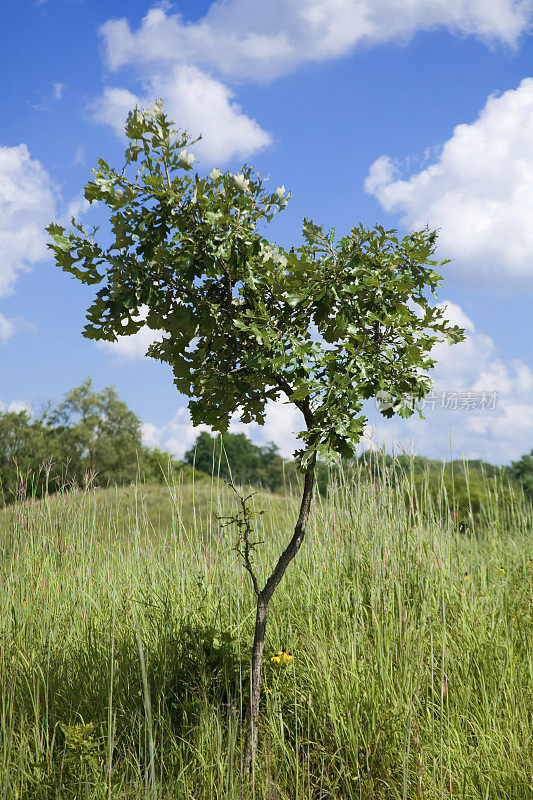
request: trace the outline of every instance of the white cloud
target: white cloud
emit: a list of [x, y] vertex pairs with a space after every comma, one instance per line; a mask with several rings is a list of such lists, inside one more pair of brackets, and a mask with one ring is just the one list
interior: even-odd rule
[[55, 196], [48, 174], [38, 161], [31, 158], [27, 146], [23, 144], [15, 147], [0, 147], [0, 296], [10, 293], [20, 271], [27, 269], [29, 265], [43, 258], [47, 252], [45, 245], [46, 235], [44, 227], [50, 220], [55, 212]]
[[[521, 34], [529, 30], [533, 17], [533, 0], [409, 0], [310, 0], [215, 0], [200, 21], [191, 23], [162, 3], [148, 11], [137, 30], [133, 30], [126, 19], [108, 20], [101, 28], [107, 62], [112, 71], [126, 66], [136, 71], [142, 88], [140, 105], [149, 105], [155, 97], [162, 97], [177, 123], [204, 134], [204, 141], [197, 146], [198, 153], [210, 161], [225, 161], [231, 158], [248, 156], [271, 142], [271, 137], [233, 101], [233, 92], [217, 76], [230, 80], [270, 80], [290, 72], [305, 63], [328, 60], [346, 55], [356, 47], [374, 45], [393, 40], [407, 40], [418, 32], [443, 27], [456, 34], [478, 36], [485, 40], [515, 46]], [[110, 125], [121, 135], [127, 111], [139, 102], [139, 96], [126, 89], [107, 87], [93, 108], [95, 118]]]
[[19, 413], [25, 411], [29, 414], [31, 414], [33, 409], [31, 405], [27, 402], [22, 400], [15, 400], [8, 404], [4, 403], [0, 399], [0, 413], [12, 413], [10, 412]]
[[97, 121], [110, 126], [118, 136], [125, 136], [124, 129], [126, 119], [128, 112], [137, 106], [142, 107], [143, 103], [141, 99], [128, 90], [124, 89], [107, 87], [92, 107], [93, 118]]
[[[124, 336], [119, 336], [116, 341], [108, 341], [102, 340], [96, 342], [96, 346], [114, 357], [115, 363], [139, 360], [143, 360], [146, 355], [148, 349], [151, 344], [161, 339], [163, 335], [163, 331], [154, 330], [144, 325], [137, 333]], [[145, 320], [149, 310], [148, 306], [144, 305], [139, 308], [139, 314], [131, 318], [137, 322]], [[128, 322], [124, 319], [123, 324]]]
[[55, 101], [59, 101], [62, 99], [63, 93], [66, 87], [65, 85], [60, 82], [53, 83], [53, 97]]
[[265, 422], [262, 427], [255, 423], [242, 423], [236, 417], [231, 423], [229, 432], [234, 433], [245, 432], [257, 445], [265, 445], [272, 441], [276, 444], [282, 456], [289, 458], [293, 455], [294, 451], [302, 447], [302, 442], [296, 438], [295, 434], [306, 428], [301, 412], [293, 405], [280, 400], [275, 402], [271, 401], [267, 403]]
[[[405, 421], [398, 418], [386, 421], [372, 408], [370, 414], [374, 430], [374, 442], [379, 446], [383, 443], [410, 451], [412, 441], [418, 454], [436, 458], [445, 457], [450, 451], [450, 439], [455, 457], [482, 458], [491, 463], [508, 463], [525, 452], [533, 440], [533, 370], [519, 359], [506, 363], [498, 357], [496, 344], [487, 334], [477, 332], [473, 323], [458, 305], [447, 302], [446, 316], [453, 322], [464, 327], [467, 333], [466, 341], [450, 347], [446, 344], [437, 345], [432, 354], [438, 362], [433, 372], [434, 384], [433, 399], [428, 401], [423, 412], [426, 419], [420, 420], [416, 415]], [[465, 408], [469, 400], [475, 403], [475, 408]], [[452, 406], [442, 409], [443, 404]]]
[[0, 314], [0, 345], [5, 343], [13, 336], [14, 332], [14, 323], [6, 318], [4, 315]]
[[[281, 454], [285, 457], [291, 457], [296, 448], [300, 446], [294, 434], [300, 431], [304, 425], [301, 414], [295, 407], [279, 402], [268, 402], [265, 423], [263, 427], [254, 423], [248, 424], [241, 423], [236, 415], [229, 428], [230, 433], [246, 433], [255, 444], [263, 445], [273, 441], [278, 447]], [[170, 452], [178, 458], [183, 458], [184, 453], [193, 445], [201, 431], [213, 432], [207, 425], [192, 426], [188, 409], [182, 407], [166, 425], [159, 427], [149, 422], [142, 425], [143, 443], [148, 446], [158, 447]]]
[[184, 120], [192, 136], [203, 135], [203, 139], [194, 146], [196, 152], [210, 161], [223, 162], [235, 157], [242, 158], [270, 144], [271, 136], [262, 129], [256, 121], [243, 114], [241, 108], [232, 100], [233, 94], [224, 84], [210, 77], [195, 66], [176, 66], [169, 76], [160, 77], [153, 81], [151, 96], [166, 96], [169, 114], [177, 120]]
[[167, 114], [178, 122], [183, 121], [192, 135], [203, 135], [203, 139], [194, 146], [195, 153], [211, 162], [224, 162], [234, 157], [242, 158], [269, 144], [271, 140], [270, 135], [262, 129], [256, 121], [243, 114], [240, 108], [233, 100], [233, 93], [225, 85], [194, 66], [176, 65], [170, 71], [154, 76], [142, 96], [138, 96], [127, 90], [107, 87], [93, 106], [93, 116], [99, 121], [111, 126], [117, 135], [123, 135], [127, 113], [136, 106], [143, 107], [149, 106], [157, 96], [165, 100]]
[[127, 336], [119, 336], [117, 340], [113, 342], [109, 341], [97, 341], [96, 346], [114, 356], [115, 362], [123, 362], [139, 360], [145, 357], [149, 346], [154, 342], [161, 338], [161, 332], [151, 330], [147, 327], [143, 327], [135, 334]]
[[[13, 147], [0, 147], [0, 298], [12, 294], [18, 275], [47, 256], [45, 225], [52, 220], [56, 211], [56, 196], [48, 174], [39, 162], [31, 158], [26, 144]], [[0, 315], [0, 342], [5, 342], [14, 332], [13, 323]]]
[[152, 423], [144, 423], [142, 429], [143, 443], [148, 446], [161, 448], [173, 454], [176, 458], [181, 459], [185, 453], [193, 444], [201, 431], [212, 431], [207, 425], [192, 426], [188, 409], [183, 408], [178, 410], [172, 419], [164, 426], [158, 427]]
[[79, 144], [76, 148], [73, 158], [73, 163], [81, 165], [85, 164], [86, 158], [86, 149], [84, 145]]
[[60, 220], [62, 224], [66, 226], [70, 224], [72, 217], [78, 218], [89, 210], [90, 204], [81, 193], [78, 196], [73, 198], [67, 205], [66, 209]]
[[[46, 244], [48, 237], [45, 228], [53, 219], [62, 219], [66, 223], [73, 215], [78, 216], [86, 211], [88, 204], [81, 196], [66, 204], [62, 203], [48, 173], [38, 160], [32, 158], [26, 144], [13, 147], [0, 146], [0, 299], [13, 293], [20, 274], [28, 271], [37, 263], [50, 257]], [[0, 312], [0, 346], [12, 337], [19, 326]], [[66, 210], [60, 214], [61, 206]]]
[[446, 269], [463, 281], [481, 287], [488, 284], [512, 287], [533, 287], [533, 78], [527, 78], [514, 90], [510, 90], [499, 96], [491, 96], [475, 122], [456, 126], [451, 139], [446, 142], [437, 161], [409, 178], [402, 180], [398, 175], [397, 169], [388, 156], [382, 156], [373, 164], [365, 184], [366, 191], [376, 196], [385, 210], [402, 214], [404, 223], [418, 229], [428, 224], [439, 229], [439, 254], [454, 261]]
[[53, 104], [61, 101], [63, 97], [64, 92], [67, 87], [66, 85], [60, 82], [55, 82], [50, 86], [52, 87], [45, 92], [39, 91], [37, 92], [39, 99], [30, 105], [35, 110], [41, 112], [49, 112], [52, 108]]
[[443, 27], [459, 35], [474, 35], [489, 41], [497, 41], [514, 46], [522, 33], [530, 29], [533, 9], [532, 0], [412, 0], [408, 3], [403, 0], [268, 0], [217, 0], [197, 23], [188, 23], [178, 14], [169, 13], [159, 5], [149, 11], [136, 31], [132, 31], [126, 19], [110, 20], [102, 26], [108, 64], [113, 69], [132, 64], [159, 65], [178, 62], [201, 64], [234, 78], [270, 79], [286, 73], [307, 61], [320, 61], [345, 55], [358, 45], [370, 45], [392, 40], [409, 38], [418, 32]]
[[162, 439], [161, 429], [152, 423], [143, 423], [141, 427], [142, 439], [143, 444], [148, 447], [161, 447], [161, 437]]

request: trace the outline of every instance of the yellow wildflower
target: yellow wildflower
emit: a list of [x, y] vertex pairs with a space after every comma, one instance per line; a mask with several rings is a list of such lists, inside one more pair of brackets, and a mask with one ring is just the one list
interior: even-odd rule
[[293, 655], [282, 650], [275, 653], [275, 654], [270, 660], [274, 663], [290, 664], [293, 660]]

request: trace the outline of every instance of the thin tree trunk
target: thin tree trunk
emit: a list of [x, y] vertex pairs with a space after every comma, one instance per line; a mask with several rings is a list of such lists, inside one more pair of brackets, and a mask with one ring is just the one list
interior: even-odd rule
[[268, 605], [260, 594], [257, 601], [256, 621], [252, 657], [250, 711], [248, 717], [245, 750], [245, 767], [247, 773], [254, 769], [257, 754], [258, 742], [258, 732], [262, 670], [265, 636], [268, 611]]
[[260, 699], [263, 657], [268, 609], [268, 604], [275, 590], [282, 579], [289, 564], [300, 549], [305, 533], [313, 496], [316, 456], [314, 456], [305, 473], [304, 488], [299, 516], [291, 540], [282, 554], [264, 587], [258, 594], [251, 671], [251, 693], [245, 746], [244, 763], [247, 774], [254, 771], [257, 754]]

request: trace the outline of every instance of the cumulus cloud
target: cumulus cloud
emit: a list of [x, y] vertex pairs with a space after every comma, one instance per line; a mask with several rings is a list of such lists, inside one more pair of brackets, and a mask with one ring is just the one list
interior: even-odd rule
[[73, 163], [81, 165], [85, 164], [86, 158], [86, 149], [84, 145], [79, 144], [76, 148], [74, 154], [73, 159]]
[[[47, 255], [45, 225], [49, 223], [56, 211], [56, 196], [49, 175], [39, 162], [31, 158], [26, 144], [13, 147], [0, 147], [0, 298], [12, 294], [18, 276]], [[15, 332], [13, 323], [0, 315], [0, 342], [5, 342]]]
[[162, 6], [151, 8], [136, 31], [132, 31], [126, 19], [110, 20], [101, 28], [108, 63], [111, 69], [133, 64], [159, 65], [179, 62], [201, 64], [233, 78], [271, 79], [288, 72], [307, 61], [320, 61], [345, 55], [358, 45], [372, 45], [392, 40], [409, 38], [418, 32], [443, 27], [454, 33], [472, 35], [514, 46], [522, 33], [530, 29], [533, 12], [532, 0], [410, 0], [409, 4], [402, 0], [268, 0], [219, 0], [213, 2], [204, 17], [194, 23], [187, 23], [180, 14], [169, 13]]
[[133, 361], [143, 359], [146, 355], [148, 349], [151, 344], [161, 339], [162, 332], [153, 330], [144, 325], [137, 333], [126, 336], [119, 336], [116, 341], [100, 341], [96, 342], [96, 346], [114, 357], [115, 363]]
[[9, 403], [4, 403], [0, 398], [0, 413], [12, 413], [10, 412], [19, 413], [24, 411], [31, 415], [33, 410], [31, 404], [25, 401], [21, 400], [16, 400]]
[[14, 323], [6, 318], [4, 315], [0, 314], [0, 346], [6, 342], [13, 336], [14, 332]]
[[31, 264], [43, 258], [46, 254], [44, 225], [48, 223], [55, 210], [55, 196], [48, 174], [38, 161], [31, 158], [27, 146], [23, 144], [15, 147], [0, 147], [0, 296], [8, 294], [12, 290], [18, 274]]
[[143, 423], [142, 429], [143, 445], [161, 448], [173, 454], [176, 458], [181, 459], [185, 453], [194, 443], [200, 432], [205, 431], [212, 432], [207, 425], [192, 426], [188, 409], [183, 408], [178, 410], [172, 419], [166, 424], [159, 427], [152, 423]]
[[[252, 441], [258, 445], [265, 445], [272, 441], [277, 445], [280, 452], [284, 457], [290, 457], [300, 444], [296, 439], [295, 434], [305, 427], [301, 414], [295, 407], [280, 402], [268, 402], [264, 427], [254, 423], [245, 424], [239, 421], [237, 415], [232, 421], [229, 429], [230, 433], [246, 433]], [[143, 443], [148, 446], [158, 447], [168, 451], [178, 458], [182, 458], [184, 454], [194, 443], [201, 431], [213, 432], [207, 425], [192, 426], [188, 409], [182, 407], [167, 424], [159, 427], [150, 422], [143, 424]]]
[[168, 72], [156, 75], [150, 80], [148, 89], [140, 96], [121, 88], [107, 88], [93, 106], [94, 119], [111, 126], [118, 135], [124, 135], [124, 126], [127, 114], [133, 107], [148, 107], [157, 96], [165, 100], [167, 114], [178, 121], [184, 121], [191, 135], [197, 136], [201, 133], [204, 138], [194, 146], [194, 152], [208, 161], [220, 163], [235, 157], [242, 158], [271, 143], [271, 137], [257, 122], [244, 114], [239, 106], [233, 100], [233, 94], [227, 86], [211, 77], [197, 67], [189, 65], [176, 65]]
[[161, 96], [177, 121], [205, 135], [197, 151], [208, 160], [221, 162], [231, 158], [248, 156], [271, 142], [271, 136], [254, 120], [248, 117], [235, 102], [232, 90], [223, 82], [240, 80], [267, 81], [288, 73], [308, 62], [318, 62], [346, 55], [359, 45], [370, 46], [393, 40], [407, 40], [418, 32], [443, 27], [456, 34], [477, 36], [485, 40], [515, 46], [521, 34], [529, 29], [533, 18], [533, 0], [411, 0], [407, 4], [403, 0], [222, 0], [215, 0], [200, 21], [190, 23], [164, 5], [158, 5], [148, 11], [137, 29], [132, 29], [127, 19], [108, 20], [101, 28], [106, 61], [111, 70], [128, 67], [136, 71], [142, 90], [139, 95], [120, 87], [107, 87], [93, 108], [95, 117], [121, 134], [127, 111], [137, 103], [146, 105]]
[[67, 204], [66, 209], [60, 220], [61, 224], [67, 226], [70, 224], [72, 217], [78, 218], [89, 210], [90, 204], [81, 193], [75, 197]]
[[374, 446], [385, 445], [410, 452], [412, 445], [417, 453], [430, 457], [441, 458], [450, 452], [450, 440], [455, 457], [482, 458], [491, 463], [507, 463], [523, 454], [533, 439], [533, 371], [518, 358], [507, 363], [498, 356], [496, 344], [490, 336], [477, 331], [473, 322], [457, 304], [446, 302], [446, 316], [454, 323], [465, 328], [467, 340], [451, 347], [446, 344], [438, 344], [432, 353], [438, 362], [433, 374], [434, 388], [423, 409], [424, 421], [415, 416], [407, 420], [395, 419], [384, 421], [374, 408], [370, 408], [369, 418], [373, 424], [366, 433], [373, 438]]
[[15, 327], [12, 321], [8, 319], [2, 314], [0, 314], [0, 345], [5, 344], [13, 335], [15, 331]]
[[110, 126], [118, 136], [125, 136], [124, 128], [126, 119], [128, 112], [134, 108], [143, 106], [143, 102], [140, 97], [125, 89], [106, 87], [100, 97], [93, 103], [92, 108], [93, 118], [97, 121]]
[[265, 421], [264, 425], [260, 426], [256, 423], [242, 423], [236, 417], [231, 423], [229, 432], [234, 433], [245, 432], [257, 445], [265, 445], [272, 441], [276, 444], [282, 456], [289, 458], [293, 455], [294, 451], [302, 447], [302, 442], [296, 438], [296, 434], [305, 428], [305, 423], [302, 414], [294, 405], [279, 400], [267, 402]]
[[426, 168], [406, 179], [400, 177], [397, 168], [388, 156], [381, 156], [372, 165], [365, 184], [366, 191], [377, 198], [385, 210], [402, 214], [404, 223], [416, 228], [426, 225], [440, 229], [439, 252], [454, 262], [446, 269], [463, 282], [481, 287], [485, 285], [533, 287], [533, 78], [526, 78], [518, 87], [498, 96], [491, 96], [474, 123], [457, 125], [451, 138], [445, 143], [437, 160]]

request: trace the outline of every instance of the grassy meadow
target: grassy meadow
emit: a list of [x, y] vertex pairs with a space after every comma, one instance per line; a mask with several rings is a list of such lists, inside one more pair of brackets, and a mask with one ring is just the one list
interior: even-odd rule
[[[487, 483], [485, 503], [467, 535], [459, 533], [444, 496], [414, 489], [413, 475], [394, 479], [385, 470], [371, 480], [344, 476], [326, 495], [317, 497], [304, 544], [270, 604], [258, 763], [253, 783], [242, 782], [241, 722], [248, 691], [248, 673], [255, 609], [250, 581], [235, 552], [236, 528], [226, 520], [238, 511], [234, 495], [223, 483], [202, 479], [102, 490], [65, 491], [40, 501], [26, 500], [0, 511], [0, 800], [219, 800], [236, 798], [319, 800], [338, 798], [354, 800], [531, 800], [533, 796], [533, 511], [522, 498], [494, 480]], [[253, 497], [257, 570], [265, 576], [290, 537], [298, 509], [298, 496], [258, 493]], [[272, 663], [271, 656], [281, 648], [293, 654], [292, 663]]]

